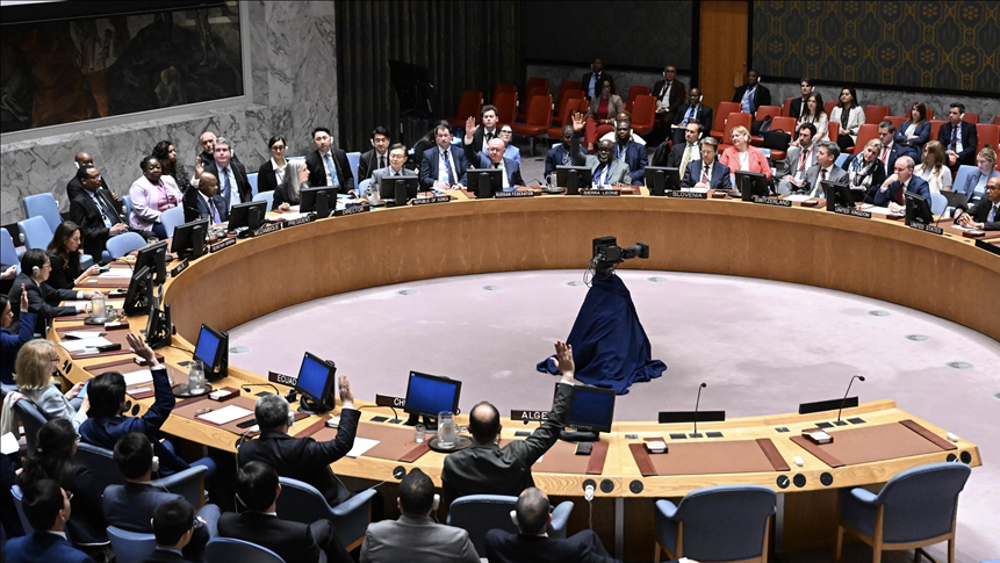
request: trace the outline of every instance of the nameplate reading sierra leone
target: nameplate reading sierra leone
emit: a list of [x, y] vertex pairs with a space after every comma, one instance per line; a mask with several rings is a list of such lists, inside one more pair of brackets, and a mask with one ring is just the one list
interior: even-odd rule
[[605, 196], [603, 197], [612, 196], [620, 196], [622, 191], [610, 189], [608, 190], [602, 189], [584, 189], [579, 192], [581, 196]]
[[510, 412], [510, 419], [516, 421], [521, 421], [526, 424], [530, 422], [542, 422], [547, 420], [548, 411], [536, 411], [516, 410], [512, 409]]
[[871, 219], [873, 213], [865, 211], [856, 209], [838, 206], [834, 209], [835, 213], [845, 215], [863, 218], [867, 219]]
[[184, 259], [174, 267], [170, 271], [170, 276], [175, 277], [185, 270], [189, 264], [189, 259]]
[[771, 205], [785, 207], [792, 207], [792, 201], [773, 198], [755, 196], [753, 199], [753, 203]]
[[708, 192], [688, 192], [677, 190], [666, 190], [666, 196], [674, 198], [697, 199], [708, 199]]
[[310, 214], [294, 219], [290, 220], [286, 220], [284, 223], [285, 228], [296, 226], [308, 223], [314, 220], [315, 216]]
[[439, 196], [435, 196], [423, 198], [416, 198], [411, 201], [411, 204], [414, 206], [451, 202], [451, 196], [447, 195], [441, 195]]
[[282, 228], [282, 224], [279, 221], [274, 223], [267, 223], [251, 233], [251, 237], [256, 237], [274, 232], [279, 230]]
[[357, 204], [355, 205], [350, 205], [343, 209], [339, 209], [335, 211], [334, 216], [337, 217], [348, 216], [361, 213], [367, 212], [371, 209], [369, 205], [365, 204]]
[[212, 253], [219, 251], [233, 245], [237, 242], [235, 238], [228, 237], [223, 240], [214, 244], [209, 247], [209, 251]]
[[498, 199], [511, 198], [515, 198], [534, 197], [534, 192], [526, 190], [516, 190], [512, 191], [506, 191], [498, 192], [493, 196]]
[[939, 227], [932, 225], [926, 225], [922, 223], [916, 222], [911, 222], [909, 226], [910, 228], [939, 235], [943, 235], [943, 229]]

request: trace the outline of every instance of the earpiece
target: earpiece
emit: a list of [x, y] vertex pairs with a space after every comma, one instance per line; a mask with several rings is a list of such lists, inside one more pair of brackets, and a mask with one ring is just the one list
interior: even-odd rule
[[516, 513], [516, 510], [511, 510], [510, 512], [510, 516], [512, 521], [516, 528], [520, 531], [519, 521], [518, 521]]
[[441, 498], [439, 494], [435, 493], [432, 505], [432, 511], [435, 512], [439, 509], [440, 501]]
[[295, 416], [293, 410], [289, 409], [287, 421], [289, 427], [290, 429], [293, 425], [295, 420]]
[[154, 455], [152, 459], [151, 470], [154, 473], [159, 473], [160, 461], [158, 456]]
[[40, 268], [37, 266], [33, 266], [32, 271], [32, 277], [33, 277], [37, 276], [40, 272]]

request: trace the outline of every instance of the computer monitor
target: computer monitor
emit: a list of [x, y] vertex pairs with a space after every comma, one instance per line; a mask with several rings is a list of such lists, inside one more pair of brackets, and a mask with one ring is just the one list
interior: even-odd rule
[[380, 199], [395, 201], [397, 206], [405, 205], [407, 201], [416, 198], [419, 190], [419, 177], [411, 174], [405, 174], [407, 175], [383, 177], [380, 183]]
[[492, 198], [495, 193], [502, 190], [502, 177], [503, 171], [495, 168], [470, 168], [467, 172], [467, 180], [468, 190], [476, 194], [476, 198]]
[[592, 186], [592, 172], [590, 168], [586, 166], [556, 166], [556, 186], [567, 188], [567, 195], [578, 195], [580, 189], [586, 189]]
[[127, 316], [148, 315], [152, 304], [154, 294], [153, 289], [154, 287], [152, 270], [148, 265], [133, 271], [123, 306], [123, 311]]
[[206, 324], [202, 324], [194, 350], [194, 359], [201, 361], [204, 367], [206, 380], [212, 382], [226, 377], [228, 369], [228, 334], [214, 329]]
[[227, 230], [231, 232], [243, 227], [246, 227], [253, 231], [258, 229], [263, 222], [267, 211], [267, 201], [261, 200], [237, 204], [231, 207]]
[[646, 185], [651, 195], [658, 196], [664, 196], [668, 190], [679, 190], [681, 186], [681, 181], [679, 168], [673, 167], [667, 167], [647, 166], [645, 170], [645, 179]]
[[305, 352], [295, 385], [295, 389], [302, 395], [299, 408], [300, 412], [315, 414], [331, 411], [335, 405], [335, 389], [336, 367], [333, 361], [324, 360], [309, 352]]
[[411, 414], [406, 425], [414, 425], [419, 422], [418, 417], [423, 416], [425, 424], [431, 427], [436, 427], [437, 416], [441, 412], [448, 412], [457, 413], [462, 382], [448, 378], [410, 371], [405, 401], [404, 411]]
[[[561, 438], [573, 441], [597, 441], [599, 432], [610, 432], [613, 423], [616, 392], [612, 389], [605, 389], [589, 386], [577, 386], [576, 395], [567, 417], [566, 426], [576, 429], [578, 432], [565, 432], [561, 434]], [[557, 394], [559, 387], [558, 382], [555, 389]]]
[[201, 218], [190, 222], [179, 225], [175, 228], [172, 239], [171, 252], [178, 255], [179, 258], [196, 259], [204, 254], [206, 241], [210, 224], [209, 218]]
[[766, 175], [760, 173], [738, 170], [735, 172], [736, 186], [740, 190], [742, 201], [752, 201], [754, 197], [768, 197], [769, 193], [769, 189]]
[[820, 183], [826, 197], [826, 207], [828, 211], [835, 211], [836, 207], [847, 208], [855, 208], [854, 199], [849, 185], [845, 183], [838, 183], [823, 179]]
[[167, 241], [160, 241], [137, 250], [136, 261], [133, 267], [133, 274], [144, 268], [148, 267], [154, 276], [154, 283], [160, 285], [166, 283], [166, 265]]
[[300, 191], [300, 202], [299, 211], [303, 213], [315, 212], [318, 217], [323, 218], [328, 217], [336, 208], [338, 189], [330, 186], [323, 187], [305, 188]]
[[930, 206], [926, 198], [915, 193], [909, 192], [904, 192], [905, 210], [905, 222], [907, 226], [913, 223], [921, 223], [925, 225], [929, 225], [933, 223], [933, 214]]

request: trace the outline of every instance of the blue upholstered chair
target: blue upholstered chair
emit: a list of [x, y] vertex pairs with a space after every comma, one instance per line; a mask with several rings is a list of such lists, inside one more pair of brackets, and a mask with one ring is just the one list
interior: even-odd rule
[[274, 192], [269, 190], [261, 193], [257, 193], [257, 194], [253, 196], [253, 201], [267, 201], [267, 211], [271, 210], [273, 206]]
[[18, 253], [12, 237], [7, 229], [0, 229], [0, 263], [4, 264], [8, 266], [13, 265], [17, 265], [17, 271], [20, 272], [19, 261], [20, 263], [20, 257]]
[[884, 550], [916, 549], [916, 560], [926, 554], [921, 547], [948, 541], [948, 562], [955, 563], [955, 525], [957, 518], [958, 497], [971, 473], [970, 466], [953, 462], [943, 462], [912, 468], [895, 475], [877, 495], [863, 488], [840, 489], [840, 520], [834, 561], [839, 561], [841, 557], [844, 531], [851, 532], [873, 548], [873, 561], [878, 563]]
[[183, 496], [196, 510], [205, 504], [204, 491], [204, 481], [208, 468], [202, 465], [195, 465], [184, 470], [163, 478], [151, 480], [149, 485], [159, 489]]
[[348, 152], [346, 154], [353, 177], [355, 186], [358, 187], [358, 169], [360, 164], [361, 152]]
[[258, 187], [258, 173], [251, 173], [247, 175], [251, 188], [252, 195], [255, 196], [259, 194]]
[[184, 210], [182, 206], [177, 206], [164, 211], [160, 216], [160, 222], [165, 229], [168, 237], [172, 237], [175, 227], [184, 223]]
[[347, 500], [334, 507], [330, 507], [323, 495], [311, 485], [291, 478], [279, 477], [282, 490], [277, 500], [277, 515], [284, 519], [308, 524], [323, 518], [330, 520], [341, 542], [349, 551], [360, 545], [364, 538], [370, 518], [370, 503], [376, 492], [373, 488], [359, 492]]
[[43, 217], [48, 225], [50, 230], [54, 233], [57, 227], [61, 224], [62, 220], [58, 205], [52, 193], [46, 192], [25, 197], [22, 201], [25, 214], [26, 217]]
[[143, 247], [146, 243], [144, 238], [136, 232], [126, 232], [109, 238], [106, 244], [107, 251], [112, 259], [117, 259]]
[[141, 533], [128, 531], [114, 526], [108, 526], [107, 531], [115, 556], [117, 563], [140, 563], [150, 556], [156, 548], [155, 534], [149, 533]]
[[52, 238], [54, 232], [43, 217], [39, 216], [34, 216], [18, 222], [18, 227], [24, 238], [25, 247], [29, 250], [38, 248], [45, 250]]
[[677, 506], [667, 500], [658, 500], [655, 505], [656, 540], [654, 562], [659, 562], [661, 548], [667, 552], [668, 559], [691, 558], [701, 562], [739, 561], [744, 562], [765, 562], [767, 558], [769, 532], [772, 515], [776, 512], [776, 493], [768, 487], [757, 485], [734, 485], [709, 487], [690, 492]]
[[44, 416], [30, 400], [26, 399], [14, 401], [13, 410], [18, 420], [20, 420], [24, 429], [26, 442], [27, 451], [34, 452], [37, 434], [38, 430], [48, 421]]
[[34, 529], [28, 521], [23, 511], [22, 505], [23, 493], [18, 485], [13, 485], [11, 491], [15, 509], [21, 522], [25, 535], [30, 535], [34, 533]]
[[132, 210], [132, 207], [130, 195], [124, 195], [122, 198], [123, 208], [125, 215], [124, 219], [126, 223], [129, 223]]
[[939, 193], [931, 193], [931, 197], [929, 202], [933, 216], [941, 216], [947, 208], [948, 201], [946, 197]]
[[966, 182], [969, 175], [978, 171], [977, 167], [973, 165], [960, 165], [958, 170], [955, 175], [952, 182], [953, 190], [958, 191], [964, 188]]
[[77, 451], [74, 457], [74, 461], [87, 467], [103, 489], [112, 484], [125, 484], [125, 479], [114, 462], [113, 451], [80, 441], [77, 445]]
[[235, 561], [242, 563], [285, 563], [283, 559], [271, 550], [252, 543], [237, 539], [220, 537], [209, 541], [206, 546], [204, 555], [205, 563], [231, 563]]
[[835, 167], [842, 167], [845, 162], [851, 157], [855, 155], [851, 154], [842, 152], [837, 158], [835, 162]]
[[[518, 531], [510, 516], [510, 512], [514, 509], [517, 500], [516, 496], [485, 494], [477, 494], [464, 496], [454, 500], [449, 508], [447, 524], [467, 530], [472, 541], [480, 557], [485, 557], [485, 536], [490, 529], [501, 529], [517, 535]], [[553, 519], [548, 531], [549, 538], [565, 538], [568, 519], [573, 509], [573, 502], [565, 501], [554, 508], [552, 515]]]

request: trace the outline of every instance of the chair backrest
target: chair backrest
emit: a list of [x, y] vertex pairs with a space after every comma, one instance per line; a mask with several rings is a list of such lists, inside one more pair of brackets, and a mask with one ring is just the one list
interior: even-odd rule
[[878, 127], [877, 123], [865, 123], [860, 126], [857, 135], [854, 152], [857, 154], [863, 152], [865, 146], [869, 141], [878, 137]]
[[650, 87], [641, 85], [634, 85], [630, 87], [626, 103], [624, 109], [632, 113], [637, 97], [644, 95], [649, 95], [651, 91]]
[[[942, 120], [930, 120], [931, 128], [931, 133], [930, 140], [937, 140], [938, 138], [939, 131], [942, 125], [948, 121]], [[897, 131], [899, 127], [897, 124]]]
[[35, 446], [38, 430], [48, 421], [44, 416], [31, 401], [25, 398], [14, 402], [13, 409], [24, 428], [27, 450], [32, 453], [35, 449]]
[[461, 119], [466, 119], [471, 116], [478, 119], [481, 109], [483, 97], [482, 92], [477, 90], [464, 90], [461, 96], [455, 117]]
[[887, 116], [883, 119], [889, 121], [893, 123], [894, 127], [898, 130], [900, 127], [902, 122], [908, 118], [901, 116]]
[[516, 85], [512, 84], [498, 84], [494, 91], [493, 99], [493, 103], [499, 107], [498, 101], [499, 99], [499, 95], [503, 93], [507, 93], [516, 94], [517, 90]]
[[23, 511], [22, 505], [23, 493], [18, 485], [12, 485], [11, 492], [14, 503], [15, 509], [21, 522], [25, 535], [33, 535], [34, 529], [28, 521]]
[[498, 123], [503, 124], [513, 124], [515, 119], [517, 100], [517, 93], [516, 92], [499, 92], [495, 95], [494, 104], [497, 108], [498, 112]]
[[468, 531], [470, 539], [473, 543], [480, 557], [485, 557], [485, 537], [488, 530], [499, 529], [517, 534], [518, 530], [510, 518], [510, 511], [514, 509], [518, 497], [502, 495], [477, 494], [461, 497], [453, 501], [449, 508], [448, 524]]
[[640, 95], [635, 98], [632, 114], [632, 123], [633, 129], [638, 128], [646, 128], [654, 126], [655, 120], [656, 98], [651, 95]]
[[526, 125], [534, 125], [548, 127], [551, 125], [552, 119], [551, 109], [552, 99], [550, 95], [537, 95], [531, 98], [527, 114]]
[[207, 543], [204, 553], [204, 563], [229, 563], [236, 561], [243, 563], [285, 563], [283, 559], [274, 552], [264, 547], [238, 539], [217, 537]]
[[545, 92], [549, 94], [549, 81], [547, 78], [537, 77], [529, 77], [526, 84], [526, 88], [529, 92], [534, 88], [544, 88]]
[[[716, 118], [716, 123], [723, 124], [726, 117], [732, 113], [739, 113], [741, 110], [740, 104], [735, 102], [721, 101], [715, 114]], [[717, 121], [720, 117], [724, 120], [721, 122]]]
[[971, 468], [963, 463], [943, 462], [912, 468], [892, 477], [874, 501], [884, 505], [883, 540], [890, 543], [915, 541], [943, 535], [952, 532], [958, 497], [971, 473]]
[[562, 117], [565, 110], [571, 104], [575, 106], [577, 102], [573, 101], [584, 97], [582, 90], [564, 90], [560, 93], [556, 109], [555, 115]]
[[122, 198], [123, 208], [125, 212], [125, 222], [129, 223], [130, 218], [132, 211], [132, 206], [131, 199], [130, 195], [124, 195]]
[[175, 227], [184, 223], [184, 210], [182, 206], [176, 206], [161, 213], [160, 217], [160, 221], [166, 232], [168, 237], [172, 237]]
[[832, 110], [839, 102], [836, 100], [830, 100], [825, 102], [824, 107], [824, 112], [829, 116]]
[[852, 155], [843, 151], [837, 158], [835, 162], [835, 166], [842, 167], [843, 165]]
[[330, 507], [323, 494], [310, 484], [290, 478], [280, 477], [279, 481], [283, 490], [277, 501], [277, 513], [281, 518], [304, 523], [311, 523], [321, 519], [330, 519]]
[[354, 181], [354, 185], [357, 186], [358, 180], [358, 168], [360, 163], [361, 153], [359, 152], [348, 152], [346, 155], [348, 160], [349, 166], [351, 170], [353, 177]]
[[786, 98], [782, 106], [780, 115], [786, 117], [790, 117], [791, 111], [791, 102], [797, 98], [795, 97]]
[[[577, 110], [578, 99], [574, 98], [561, 105], [562, 106], [558, 116], [558, 122], [554, 121], [553, 125], [559, 124], [560, 128], [568, 125], [572, 125], [572, 113]], [[561, 135], [560, 131], [559, 135]]]
[[771, 131], [775, 131], [780, 130], [790, 134], [794, 138], [796, 134], [797, 119], [787, 116], [779, 116], [772, 119], [771, 127]]
[[947, 208], [947, 198], [943, 194], [937, 193], [931, 193], [931, 206], [932, 214], [936, 216], [941, 216]]
[[114, 552], [117, 563], [140, 563], [150, 556], [156, 548], [155, 534], [149, 533], [140, 533], [128, 531], [114, 526], [107, 526], [107, 534]]
[[53, 233], [62, 221], [58, 205], [52, 193], [47, 192], [45, 193], [37, 194], [24, 197], [22, 201], [26, 217], [34, 217], [38, 216], [43, 217], [49, 226], [50, 229]]
[[840, 122], [830, 121], [828, 124], [828, 139], [832, 142], [836, 143], [839, 135]]
[[251, 173], [247, 175], [249, 184], [251, 185], [251, 191], [252, 195], [256, 195], [259, 193], [258, 186], [258, 173], [254, 172], [256, 173]]
[[752, 115], [735, 112], [729, 114], [726, 120], [724, 132], [722, 139], [722, 144], [731, 144], [731, 134], [733, 129], [742, 125], [749, 131], [752, 125]]
[[80, 441], [77, 445], [77, 451], [74, 457], [74, 461], [87, 467], [98, 482], [101, 491], [111, 484], [124, 484], [126, 481], [114, 461], [113, 451]]
[[208, 468], [202, 465], [195, 465], [169, 476], [151, 480], [148, 484], [153, 487], [183, 496], [196, 510], [204, 505], [204, 483]]
[[926, 111], [926, 118], [929, 120], [933, 120], [935, 114], [933, 108], [927, 106]]
[[273, 206], [274, 192], [271, 190], [256, 194], [252, 199], [252, 201], [267, 201], [267, 210], [270, 210]]
[[16, 246], [10, 233], [6, 228], [0, 228], [0, 263], [7, 265], [17, 265], [19, 270], [20, 257], [17, 255]]
[[563, 80], [561, 83], [559, 93], [560, 97], [562, 96], [563, 92], [568, 91], [578, 90], [582, 90], [582, 85], [580, 81]]
[[139, 249], [145, 246], [145, 239], [137, 233], [133, 232], [126, 232], [110, 238], [109, 238], [106, 244], [107, 251], [113, 259], [117, 259], [131, 252]]
[[994, 118], [993, 123], [995, 125], [1000, 125], [1000, 114], [999, 114]]
[[953, 189], [958, 190], [964, 187], [969, 175], [978, 171], [978, 167], [971, 165], [960, 165], [958, 171], [957, 171], [953, 180]]
[[577, 110], [582, 113], [586, 115], [589, 111], [590, 101], [585, 98], [580, 100]]
[[[758, 485], [711, 486], [694, 491], [683, 498], [678, 506], [674, 519], [683, 522], [682, 540], [684, 557], [705, 561], [726, 561], [748, 559], [761, 556], [768, 518], [775, 513], [777, 496], [770, 488]], [[721, 537], [725, 537], [725, 541], [719, 541]]]
[[987, 145], [989, 145], [996, 150], [1000, 149], [997, 144], [1000, 144], [1000, 126], [991, 124], [984, 124], [976, 123], [978, 144], [976, 149], [977, 153]]
[[777, 106], [759, 106], [755, 114], [754, 120], [759, 121], [763, 121], [766, 117], [770, 116], [772, 119], [781, 115], [781, 108]]
[[38, 248], [42, 249], [46, 249], [53, 236], [54, 231], [49, 226], [45, 218], [38, 216], [34, 216], [18, 222], [18, 227], [20, 231], [24, 236], [25, 247], [29, 250]]
[[864, 107], [865, 119], [865, 124], [875, 124], [875, 126], [888, 116], [890, 111], [890, 107], [883, 105], [868, 105]]

